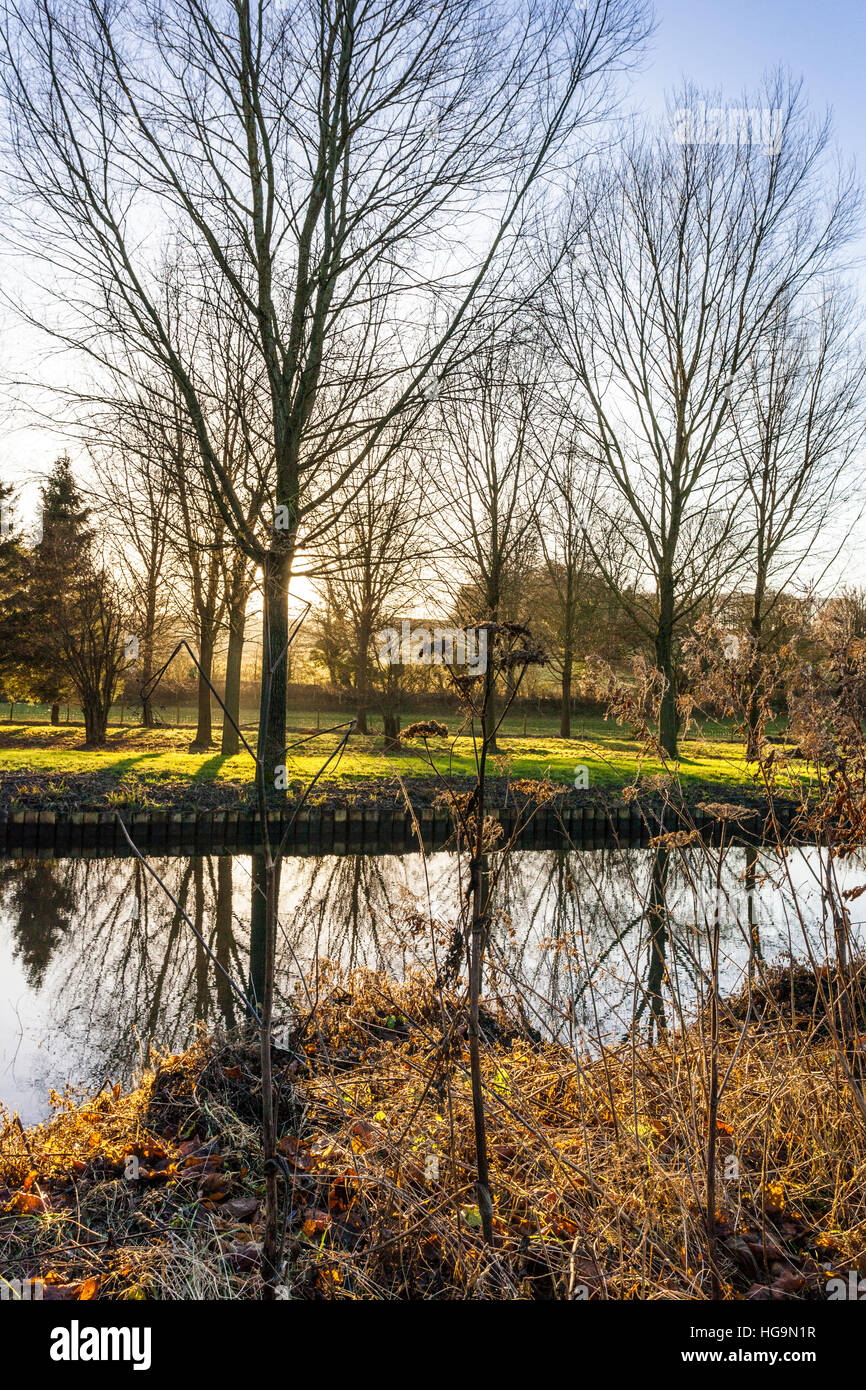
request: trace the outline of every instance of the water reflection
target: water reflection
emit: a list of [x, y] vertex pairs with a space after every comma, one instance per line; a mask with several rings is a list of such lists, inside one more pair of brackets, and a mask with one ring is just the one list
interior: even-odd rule
[[49, 961], [69, 928], [77, 896], [73, 887], [74, 867], [71, 861], [50, 866], [53, 871], [47, 872], [48, 865], [35, 860], [27, 860], [18, 865], [0, 862], [0, 897], [14, 921], [19, 957], [28, 983], [35, 991], [41, 987]]
[[[197, 1022], [233, 1027], [243, 1011], [225, 975], [245, 989], [250, 977], [250, 859], [202, 856], [151, 861], [176, 901], [172, 903], [138, 860], [30, 860], [0, 863], [0, 1099], [28, 1120], [45, 1113], [48, 1087], [128, 1079], [152, 1047], [175, 1050], [189, 1043]], [[651, 1039], [703, 1004], [707, 991], [710, 925], [717, 913], [721, 929], [720, 981], [723, 994], [739, 987], [745, 974], [784, 953], [804, 955], [803, 914], [811, 948], [821, 960], [834, 952], [833, 924], [822, 893], [826, 855], [807, 847], [780, 864], [769, 851], [739, 847], [727, 849], [719, 871], [690, 850], [604, 847], [594, 851], [520, 851], [492, 869], [491, 935], [485, 989], [511, 1001], [532, 1028], [578, 1047], [637, 1028]], [[453, 854], [351, 855], [288, 859], [281, 880], [278, 979], [284, 996], [317, 959], [402, 974], [415, 967], [439, 968], [460, 920], [460, 896]], [[864, 881], [864, 862], [855, 856], [841, 868], [843, 889]]]

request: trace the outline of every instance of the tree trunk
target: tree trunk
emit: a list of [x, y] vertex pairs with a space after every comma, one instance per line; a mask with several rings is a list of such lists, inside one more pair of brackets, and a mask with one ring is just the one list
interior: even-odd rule
[[287, 669], [286, 653], [289, 633], [288, 614], [288, 592], [292, 558], [291, 554], [270, 553], [265, 563], [263, 577], [263, 622], [258, 755], [263, 770], [265, 794], [268, 799], [285, 800], [285, 790], [277, 786], [279, 769], [286, 770]]
[[[495, 754], [499, 752], [497, 741], [497, 673], [492, 669], [489, 681], [485, 682], [487, 691], [485, 703], [487, 736], [487, 746], [490, 753]], [[499, 599], [497, 595], [490, 604], [490, 622], [495, 625], [499, 623]], [[495, 632], [489, 632], [487, 642], [488, 662], [492, 662], [492, 654], [495, 648], [496, 640]]]
[[[287, 686], [288, 592], [292, 555], [270, 552], [263, 567], [262, 659], [260, 683], [260, 708], [257, 753], [257, 780], [263, 788], [265, 803], [285, 802]], [[267, 912], [269, 873], [266, 855], [258, 854], [253, 857], [251, 893], [250, 979], [255, 1001], [262, 1001], [268, 971], [267, 946], [269, 931]]]
[[560, 736], [564, 739], [571, 738], [571, 706], [573, 667], [573, 654], [569, 646], [566, 646], [563, 656], [561, 687], [561, 707]]
[[368, 664], [369, 656], [370, 635], [366, 625], [362, 624], [358, 634], [358, 648], [356, 676], [356, 731], [361, 734], [365, 734], [369, 732], [367, 719], [369, 699]]
[[[144, 627], [142, 639], [142, 690], [146, 689], [153, 675], [154, 637], [156, 621], [156, 587], [155, 576], [151, 575], [148, 583]], [[146, 728], [154, 728], [154, 717], [152, 695], [142, 695], [142, 725]]]
[[100, 747], [105, 745], [108, 721], [108, 712], [100, 700], [84, 700], [83, 705], [85, 728], [85, 742], [88, 747]]
[[202, 621], [202, 630], [199, 659], [201, 669], [198, 674], [197, 727], [192, 747], [207, 748], [213, 745], [211, 690], [207, 681], [212, 679], [214, 648], [214, 636], [212, 624]]
[[760, 753], [762, 720], [760, 710], [760, 701], [757, 678], [750, 673], [749, 679], [750, 683], [746, 703], [747, 743], [746, 752], [747, 761], [752, 762], [757, 760]]
[[759, 572], [753, 599], [753, 610], [750, 622], [750, 630], [752, 645], [747, 682], [746, 705], [747, 743], [746, 757], [748, 761], [757, 760], [760, 752], [762, 717], [760, 691], [760, 660], [762, 652], [764, 583]]
[[669, 578], [663, 578], [660, 588], [660, 610], [655, 644], [657, 667], [665, 679], [665, 687], [661, 700], [659, 719], [659, 740], [664, 751], [669, 758], [676, 759], [678, 752], [678, 722], [676, 706], [676, 692], [673, 644], [673, 610], [674, 606], [673, 583]]
[[50, 720], [52, 727], [60, 724], [60, 706], [59, 702], [54, 702], [51, 704], [50, 715]]
[[238, 733], [231, 720], [240, 726], [240, 704], [242, 660], [244, 647], [247, 591], [244, 585], [242, 596], [235, 592], [229, 614], [229, 639], [227, 655], [224, 701], [230, 719], [224, 714], [222, 732], [221, 753], [226, 756], [234, 756], [239, 752], [240, 744]]

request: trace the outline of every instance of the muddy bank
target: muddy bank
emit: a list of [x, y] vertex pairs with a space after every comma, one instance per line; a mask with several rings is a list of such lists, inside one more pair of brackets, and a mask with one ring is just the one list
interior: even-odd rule
[[[148, 774], [146, 779], [128, 775], [120, 780], [115, 772], [62, 774], [33, 770], [0, 771], [0, 810], [43, 810], [61, 812], [119, 809], [131, 811], [161, 809], [185, 811], [254, 810], [258, 805], [252, 782], [191, 780], [170, 775]], [[415, 809], [432, 809], [441, 803], [446, 782], [435, 776], [374, 777], [329, 781], [326, 775], [317, 785], [305, 804], [319, 808], [359, 807], [397, 810], [405, 808], [407, 799]], [[586, 806], [617, 807], [624, 805], [623, 788], [615, 785], [577, 789], [561, 784], [548, 784], [539, 779], [536, 786], [551, 788], [553, 805], [567, 809]], [[678, 799], [693, 807], [704, 801], [722, 801], [758, 811], [766, 809], [766, 800], [756, 795], [753, 785], [733, 787], [709, 783], [691, 785]], [[538, 795], [527, 789], [533, 778], [492, 777], [487, 782], [486, 805], [496, 808], [524, 806]], [[469, 793], [474, 787], [473, 777], [450, 777], [447, 784], [457, 796]], [[640, 805], [660, 811], [664, 799], [651, 787], [640, 794]], [[299, 781], [294, 784], [289, 799], [296, 801], [303, 789]]]
[[[625, 796], [552, 792], [541, 783], [507, 784], [503, 778], [485, 809], [488, 820], [499, 823], [499, 845], [513, 840], [525, 848], [582, 848], [603, 844], [648, 845], [660, 834], [671, 834], [673, 843], [732, 841], [772, 844], [783, 834], [790, 840], [810, 838], [793, 802], [776, 801], [773, 807], [690, 798], [674, 807], [656, 796]], [[166, 805], [123, 803], [110, 796], [88, 810], [72, 809], [72, 800], [47, 803], [31, 790], [29, 807], [15, 800], [8, 809], [0, 808], [0, 855], [35, 853], [60, 857], [89, 852], [123, 855], [130, 853], [252, 853], [262, 845], [262, 820], [248, 790], [233, 798], [220, 783], [220, 797], [198, 799], [185, 787], [180, 800]], [[362, 850], [372, 853], [405, 853], [418, 848], [443, 848], [454, 842], [455, 822], [449, 797], [442, 797], [441, 784], [387, 789], [380, 781], [366, 798], [328, 790], [303, 802], [299, 796], [266, 811], [271, 843], [282, 840], [289, 853], [314, 854]], [[457, 785], [449, 795], [461, 795]]]

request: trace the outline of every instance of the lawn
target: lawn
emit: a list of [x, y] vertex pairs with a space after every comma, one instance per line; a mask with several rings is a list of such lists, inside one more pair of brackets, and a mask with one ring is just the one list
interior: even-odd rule
[[[84, 774], [95, 774], [122, 797], [135, 785], [140, 792], [169, 784], [246, 783], [253, 779], [253, 763], [247, 752], [228, 759], [215, 748], [206, 752], [189, 753], [189, 730], [111, 728], [105, 750], [83, 749], [83, 728], [63, 725], [4, 723], [0, 725], [0, 778], [25, 781], [29, 772], [42, 782], [48, 776], [55, 785]], [[564, 740], [551, 733], [508, 734], [500, 739], [500, 750], [490, 769], [494, 777], [547, 778], [565, 785], [574, 785], [578, 768], [587, 768], [589, 788], [614, 789], [632, 780], [640, 770], [648, 775], [664, 771], [658, 759], [642, 759], [638, 745], [625, 731], [599, 719], [584, 723], [584, 736]], [[339, 760], [328, 768], [322, 785], [346, 796], [373, 781], [392, 782], [396, 774], [409, 779], [431, 776], [431, 763], [422, 746], [412, 743], [396, 754], [385, 752], [381, 733], [367, 736], [353, 735]], [[747, 767], [742, 744], [728, 738], [688, 738], [681, 747], [678, 770], [684, 789], [709, 786], [747, 789], [754, 785], [754, 768]], [[327, 733], [324, 719], [321, 729], [295, 730], [290, 737], [297, 744], [290, 753], [287, 776], [305, 783], [317, 773], [341, 736]], [[475, 771], [472, 739], [465, 737], [432, 740], [429, 753], [437, 773], [467, 778]]]
[[[559, 713], [549, 709], [521, 708], [507, 713], [502, 724], [502, 734], [509, 736], [540, 736], [558, 739], [560, 723]], [[328, 726], [353, 717], [355, 710], [348, 702], [343, 709], [317, 710], [313, 707], [289, 709], [287, 718], [288, 730], [299, 732]], [[158, 707], [160, 731], [178, 731], [181, 746], [187, 743], [194, 732], [197, 720], [197, 709], [193, 704]], [[12, 722], [8, 717], [9, 704], [0, 705], [0, 734], [19, 725], [49, 724], [49, 706], [18, 702], [14, 705]], [[572, 732], [575, 738], [603, 737], [611, 733], [611, 724], [600, 714], [579, 712], [572, 715]], [[137, 731], [140, 706], [112, 706], [109, 724], [113, 731]], [[707, 720], [702, 724], [699, 738], [719, 742], [731, 742], [737, 740], [732, 721]], [[402, 712], [403, 727], [414, 721], [438, 720], [456, 728], [457, 716], [439, 707]], [[259, 706], [251, 704], [241, 709], [241, 724], [245, 731], [255, 731]], [[80, 709], [61, 706], [61, 717], [64, 728], [71, 718], [71, 729], [84, 724]], [[378, 712], [372, 711], [367, 714], [371, 733], [383, 733], [382, 717]], [[768, 724], [768, 732], [778, 736], [784, 732], [785, 720], [777, 719]], [[213, 702], [213, 725], [218, 739], [222, 720], [221, 709]]]

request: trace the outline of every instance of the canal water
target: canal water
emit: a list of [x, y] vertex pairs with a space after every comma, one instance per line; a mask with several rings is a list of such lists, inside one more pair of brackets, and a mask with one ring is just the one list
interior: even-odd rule
[[[820, 962], [834, 956], [832, 921], [826, 898], [827, 854], [814, 846], [779, 853], [737, 846], [711, 857], [694, 850], [606, 847], [593, 850], [518, 850], [501, 865], [491, 859], [491, 938], [484, 994], [508, 1001], [538, 1033], [583, 1049], [695, 1015], [709, 988], [713, 924], [718, 923], [720, 984], [724, 994], [741, 988], [748, 973], [789, 957]], [[193, 1039], [197, 1023], [231, 1026], [241, 1021], [243, 1009], [226, 978], [249, 988], [251, 861], [248, 856], [198, 856], [149, 859], [167, 893], [135, 858], [0, 859], [0, 1101], [28, 1123], [49, 1113], [49, 1090], [129, 1081], [151, 1050], [180, 1050]], [[282, 868], [277, 980], [285, 1019], [294, 993], [316, 962], [329, 961], [345, 970], [364, 968], [401, 976], [414, 969], [433, 971], [443, 963], [461, 920], [460, 875], [454, 852], [288, 857]], [[866, 855], [831, 866], [841, 891], [866, 883]], [[851, 936], [862, 943], [866, 895], [850, 900]]]

